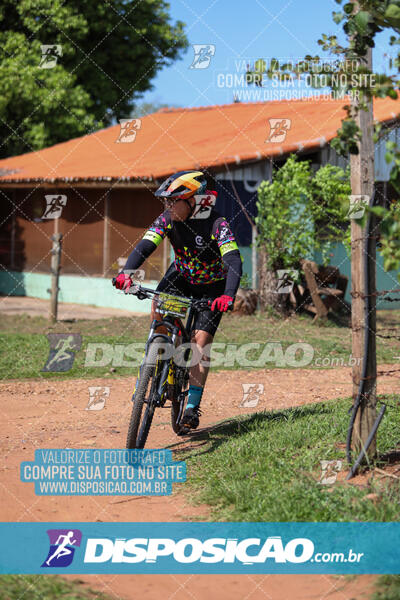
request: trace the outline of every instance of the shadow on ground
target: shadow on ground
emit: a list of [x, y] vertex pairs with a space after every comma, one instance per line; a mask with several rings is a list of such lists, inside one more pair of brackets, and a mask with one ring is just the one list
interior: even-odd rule
[[252, 429], [260, 427], [264, 423], [279, 421], [286, 421], [305, 418], [317, 414], [327, 414], [331, 412], [329, 408], [323, 405], [319, 404], [317, 405], [308, 405], [275, 411], [263, 411], [223, 421], [215, 425], [200, 429], [183, 437], [181, 441], [167, 446], [167, 448], [173, 450], [178, 457], [181, 453], [187, 458], [215, 452], [220, 446], [233, 437], [237, 437], [247, 433]]

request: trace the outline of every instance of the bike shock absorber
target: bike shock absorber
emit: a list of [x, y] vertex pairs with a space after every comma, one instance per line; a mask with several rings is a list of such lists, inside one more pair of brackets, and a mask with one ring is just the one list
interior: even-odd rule
[[174, 366], [172, 358], [171, 360], [168, 373], [167, 382], [167, 392], [168, 398], [172, 400], [174, 398], [175, 378], [175, 371]]
[[167, 380], [168, 384], [173, 385], [174, 383], [174, 369], [173, 365], [172, 360], [171, 361], [168, 374], [168, 378]]

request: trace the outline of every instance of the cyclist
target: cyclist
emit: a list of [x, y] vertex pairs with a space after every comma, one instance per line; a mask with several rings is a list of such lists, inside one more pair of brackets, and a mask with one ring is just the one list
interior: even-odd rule
[[[164, 202], [165, 211], [157, 217], [129, 256], [123, 270], [116, 278], [116, 288], [121, 289], [128, 289], [132, 282], [129, 276], [123, 272], [138, 269], [167, 235], [175, 252], [175, 258], [158, 285], [156, 290], [182, 296], [198, 298], [207, 297], [213, 299], [211, 308], [197, 313], [192, 341], [196, 344], [202, 358], [190, 367], [188, 401], [181, 423], [185, 428], [197, 428], [199, 424], [200, 404], [209, 367], [203, 363], [208, 361], [210, 347], [222, 316], [234, 301], [242, 273], [242, 261], [234, 236], [226, 219], [214, 210], [211, 199], [215, 202], [217, 192], [206, 192], [206, 179], [201, 171], [181, 171], [169, 177], [154, 194]], [[161, 319], [161, 315], [156, 312], [156, 305], [153, 301], [152, 318]]]

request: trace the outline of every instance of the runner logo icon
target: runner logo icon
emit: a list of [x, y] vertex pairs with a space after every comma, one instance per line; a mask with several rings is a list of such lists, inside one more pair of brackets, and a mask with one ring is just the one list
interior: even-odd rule
[[45, 365], [42, 370], [45, 372], [64, 372], [71, 369], [74, 361], [75, 355], [74, 353], [80, 349], [82, 341], [80, 334], [51, 333], [47, 334], [50, 346], [49, 355]]
[[50, 546], [48, 554], [44, 562], [40, 567], [52, 567], [56, 568], [69, 566], [72, 563], [75, 551], [75, 547], [79, 547], [82, 539], [82, 534], [80, 530], [74, 529], [52, 529], [47, 531], [48, 537], [49, 535]]

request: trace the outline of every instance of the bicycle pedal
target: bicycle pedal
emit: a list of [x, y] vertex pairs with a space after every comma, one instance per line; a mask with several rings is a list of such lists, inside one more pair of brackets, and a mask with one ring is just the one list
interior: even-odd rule
[[183, 425], [181, 425], [180, 428], [179, 432], [177, 434], [178, 436], [182, 436], [187, 435], [192, 431], [191, 428]]
[[182, 437], [188, 435], [190, 431], [190, 429], [184, 428], [182, 428], [177, 434], [178, 437]]

